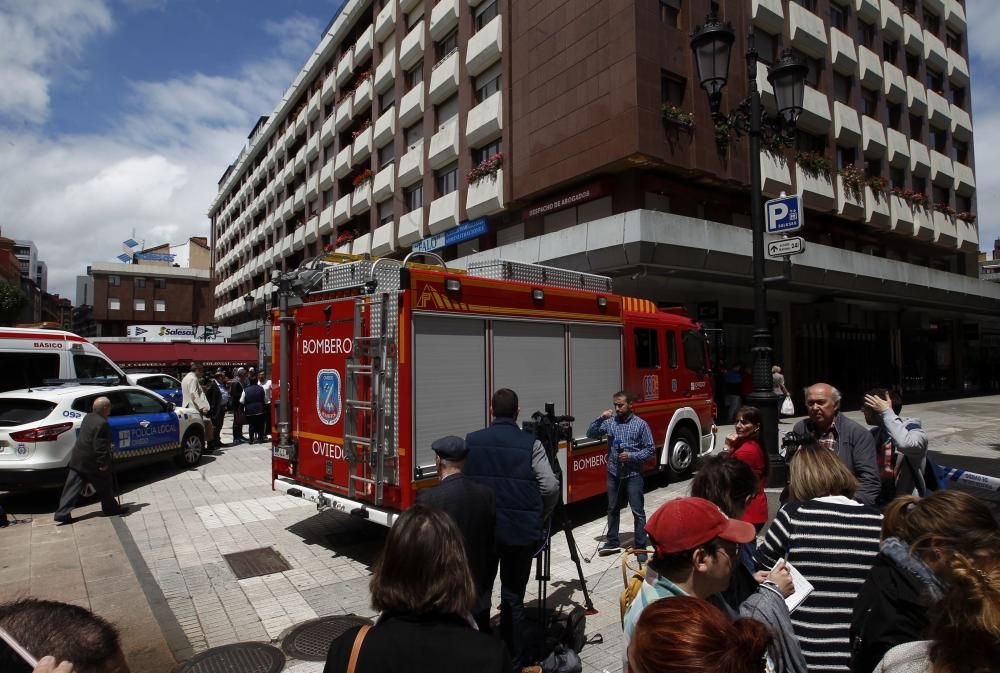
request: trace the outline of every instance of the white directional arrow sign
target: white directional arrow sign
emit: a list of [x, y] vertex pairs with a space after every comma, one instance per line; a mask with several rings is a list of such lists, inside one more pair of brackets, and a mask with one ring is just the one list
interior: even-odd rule
[[803, 253], [805, 248], [805, 240], [801, 237], [788, 237], [767, 242], [767, 253], [769, 257], [775, 258], [785, 257]]

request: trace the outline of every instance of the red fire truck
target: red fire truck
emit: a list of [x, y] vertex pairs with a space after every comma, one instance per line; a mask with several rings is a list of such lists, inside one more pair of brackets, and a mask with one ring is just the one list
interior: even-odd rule
[[489, 399], [493, 390], [506, 386], [518, 392], [522, 421], [551, 402], [557, 415], [574, 415], [573, 434], [581, 441], [562, 442], [558, 449], [564, 501], [573, 503], [606, 491], [606, 443], [584, 438], [589, 423], [610, 406], [612, 394], [623, 388], [635, 397], [634, 411], [648, 422], [660, 447], [646, 469], [688, 474], [696, 457], [715, 450], [714, 406], [705, 339], [699, 325], [678, 310], [659, 310], [652, 302], [613, 294], [610, 278], [544, 266], [499, 260], [477, 263], [464, 270], [393, 260], [338, 256], [316, 261], [279, 279], [281, 311], [275, 313], [273, 374], [278, 423], [272, 463], [274, 489], [387, 525], [414, 500], [418, 490], [437, 484], [432, 441], [449, 434], [462, 436], [489, 423]]

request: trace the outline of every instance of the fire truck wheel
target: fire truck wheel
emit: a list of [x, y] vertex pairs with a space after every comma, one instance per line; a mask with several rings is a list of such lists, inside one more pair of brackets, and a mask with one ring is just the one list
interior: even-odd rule
[[204, 448], [204, 444], [203, 439], [200, 433], [194, 430], [190, 430], [185, 435], [181, 444], [180, 452], [177, 457], [177, 461], [181, 466], [188, 467], [192, 467], [196, 465], [200, 462]]
[[670, 440], [667, 462], [671, 478], [686, 478], [692, 470], [697, 452], [697, 440], [693, 431], [685, 427], [678, 427], [673, 433]]

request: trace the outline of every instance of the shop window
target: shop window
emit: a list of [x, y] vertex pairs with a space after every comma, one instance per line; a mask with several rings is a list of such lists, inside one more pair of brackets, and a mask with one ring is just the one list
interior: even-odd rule
[[634, 329], [635, 363], [636, 368], [641, 369], [655, 369], [660, 367], [657, 334], [656, 329], [639, 328]]

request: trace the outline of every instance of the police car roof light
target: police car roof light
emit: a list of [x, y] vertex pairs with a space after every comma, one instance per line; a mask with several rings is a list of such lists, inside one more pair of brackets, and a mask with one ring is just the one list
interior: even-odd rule
[[93, 377], [89, 378], [53, 379], [43, 379], [43, 385], [49, 387], [90, 385], [99, 386], [112, 386], [121, 384], [118, 377]]

